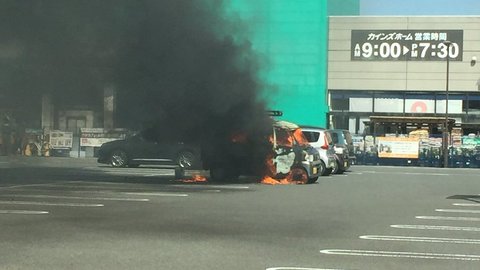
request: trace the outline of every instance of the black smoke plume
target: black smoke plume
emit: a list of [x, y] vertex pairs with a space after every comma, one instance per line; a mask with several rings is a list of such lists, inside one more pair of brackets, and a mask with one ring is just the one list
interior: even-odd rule
[[[117, 92], [117, 100], [115, 126], [135, 129], [148, 128], [160, 140], [183, 140], [218, 145], [213, 142], [225, 140], [238, 133], [245, 133], [253, 142], [253, 149], [264, 149], [264, 139], [271, 130], [270, 120], [265, 113], [265, 104], [259, 98], [260, 90], [264, 87], [258, 77], [260, 67], [258, 59], [243, 32], [241, 22], [229, 20], [224, 0], [106, 0], [96, 1], [74, 0], [0, 0], [0, 50], [1, 72], [0, 93], [19, 104], [38, 104], [41, 94], [50, 93], [55, 99], [55, 103], [65, 106], [88, 105], [101, 111], [103, 90], [107, 86], [113, 86]], [[264, 150], [258, 150], [255, 156], [264, 157]]]

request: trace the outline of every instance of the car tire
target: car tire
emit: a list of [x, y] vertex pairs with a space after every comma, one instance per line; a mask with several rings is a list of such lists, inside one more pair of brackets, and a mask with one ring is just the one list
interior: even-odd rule
[[177, 157], [177, 165], [181, 168], [185, 169], [194, 168], [196, 165], [196, 158], [195, 154], [190, 151], [183, 151], [179, 153]]
[[[291, 169], [291, 181], [300, 184], [306, 184], [310, 182], [310, 179], [308, 178], [308, 174], [306, 170], [302, 167], [296, 167]], [[312, 179], [313, 181], [313, 178]]]
[[314, 184], [312, 183], [318, 182], [316, 181], [320, 178], [318, 177], [312, 177], [314, 178], [309, 178], [307, 183], [310, 184]]
[[320, 167], [318, 172], [320, 175], [324, 175], [326, 170], [326, 166], [324, 162], [322, 161], [320, 161]]
[[331, 174], [341, 174], [340, 165], [338, 160], [337, 159], [334, 163], [334, 167], [332, 169]]
[[128, 158], [126, 152], [122, 150], [113, 150], [110, 156], [110, 163], [112, 167], [120, 168], [121, 167], [126, 167], [128, 164]]
[[321, 160], [321, 165], [322, 169], [320, 171], [320, 175], [322, 176], [326, 176], [330, 175], [330, 174], [332, 170], [331, 168], [326, 168], [326, 166], [324, 162], [322, 161]]

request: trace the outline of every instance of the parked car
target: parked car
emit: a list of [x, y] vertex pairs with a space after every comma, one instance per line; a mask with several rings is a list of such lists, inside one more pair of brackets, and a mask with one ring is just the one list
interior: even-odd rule
[[98, 151], [98, 157], [97, 161], [100, 163], [109, 164], [113, 167], [137, 167], [141, 165], [173, 165], [185, 169], [194, 169], [199, 168], [201, 164], [200, 159], [200, 151], [198, 147], [181, 142], [173, 142], [159, 141], [153, 136], [147, 132], [143, 132], [124, 140], [116, 140], [102, 144]]
[[[202, 147], [202, 159], [205, 170], [210, 170], [210, 179], [214, 181], [223, 181], [237, 178], [241, 175], [250, 175], [269, 176], [275, 179], [283, 178], [290, 175], [294, 181], [306, 183], [311, 183], [316, 182], [318, 178], [325, 169], [320, 159], [320, 156], [317, 150], [309, 144], [298, 125], [284, 121], [273, 121], [272, 131], [270, 135], [263, 138], [256, 138], [253, 141], [261, 142], [260, 147], [266, 147], [266, 156], [258, 156], [258, 145], [253, 145], [252, 138], [245, 138], [242, 140], [231, 140], [222, 145], [221, 151], [218, 151], [218, 145], [213, 151], [208, 147]], [[267, 173], [265, 170], [265, 164], [269, 164], [268, 168]]]
[[334, 146], [330, 133], [324, 128], [308, 126], [302, 126], [301, 128], [303, 133], [311, 145], [317, 149], [320, 155], [323, 165], [326, 169], [320, 174], [325, 176], [338, 171], [338, 165], [335, 157], [335, 153]]
[[331, 135], [334, 146], [338, 167], [338, 169], [335, 173], [341, 174], [342, 173], [349, 169], [351, 165], [355, 164], [356, 156], [355, 158], [354, 147], [352, 137], [348, 130], [338, 129], [331, 129], [329, 131]]

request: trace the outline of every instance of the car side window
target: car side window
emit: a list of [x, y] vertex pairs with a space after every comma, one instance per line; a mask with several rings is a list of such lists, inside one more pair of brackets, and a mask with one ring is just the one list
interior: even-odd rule
[[319, 133], [318, 132], [308, 131], [303, 131], [304, 136], [307, 138], [308, 142], [317, 142], [319, 137]]

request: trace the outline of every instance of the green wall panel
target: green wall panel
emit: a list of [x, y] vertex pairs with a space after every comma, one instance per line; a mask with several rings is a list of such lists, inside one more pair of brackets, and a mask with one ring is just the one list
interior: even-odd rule
[[328, 110], [326, 97], [327, 77], [328, 13], [334, 14], [358, 12], [358, 0], [230, 0], [229, 15], [242, 20], [246, 28], [246, 34], [252, 43], [253, 48], [259, 53], [265, 64], [261, 75], [269, 87], [263, 90], [263, 95], [270, 109], [280, 110], [284, 112], [283, 119], [303, 125], [311, 125], [325, 127]]

